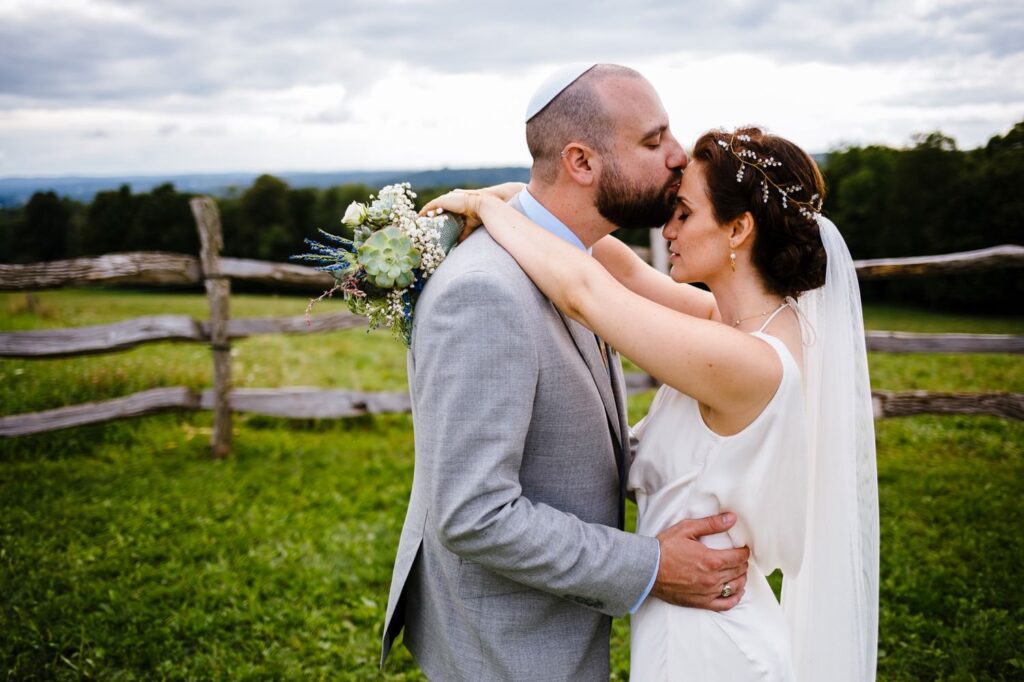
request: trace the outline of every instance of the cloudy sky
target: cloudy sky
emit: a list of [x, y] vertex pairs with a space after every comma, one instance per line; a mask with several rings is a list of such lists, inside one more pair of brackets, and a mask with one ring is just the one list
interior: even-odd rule
[[568, 61], [610, 61], [640, 69], [660, 92], [678, 138], [690, 144], [704, 128], [756, 122], [790, 137], [814, 153], [848, 143], [906, 144], [914, 133], [939, 129], [953, 136], [962, 148], [975, 147], [1024, 118], [1024, 4], [1017, 0], [719, 0], [712, 2], [621, 0], [486, 2], [479, 0], [293, 0], [289, 2], [210, 0], [0, 0], [0, 176], [295, 170], [420, 169], [528, 164], [521, 115], [533, 89], [554, 68]]

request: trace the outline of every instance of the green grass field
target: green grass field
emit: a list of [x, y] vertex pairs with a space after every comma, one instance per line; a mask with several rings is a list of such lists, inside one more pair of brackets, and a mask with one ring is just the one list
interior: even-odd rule
[[[0, 671], [5, 679], [421, 679], [414, 663], [400, 645], [380, 677], [376, 669], [382, 615], [412, 474], [412, 425], [408, 415], [300, 422], [236, 415], [234, 457], [220, 462], [207, 459], [211, 417], [204, 413], [173, 413], [0, 441]], [[1021, 492], [1024, 481], [1024, 423], [984, 417], [914, 417], [878, 422], [882, 547], [880, 680], [1008, 680], [1024, 678], [1024, 598], [1016, 588], [1024, 577]], [[0, 398], [5, 415], [109, 398], [157, 386], [205, 387], [211, 383], [212, 363], [201, 345], [164, 343], [117, 354], [55, 360], [0, 360]], [[317, 335], [257, 337], [237, 343], [233, 352], [235, 385], [249, 387], [298, 385], [396, 391], [405, 387], [404, 349], [384, 335], [352, 331]], [[105, 323], [145, 314], [180, 313], [206, 317], [202, 295], [80, 289], [36, 294], [36, 313], [28, 312], [24, 294], [0, 294], [0, 331]], [[1024, 390], [1024, 357], [1004, 355], [873, 355], [873, 385], [888, 390]], [[872, 306], [866, 313], [871, 329], [1024, 333], [1024, 320], [940, 315]], [[232, 298], [233, 317], [301, 314], [303, 298], [240, 295]], [[615, 679], [628, 677], [628, 621], [616, 621], [613, 643]], [[631, 421], [640, 418], [653, 395], [646, 392], [630, 400]]]

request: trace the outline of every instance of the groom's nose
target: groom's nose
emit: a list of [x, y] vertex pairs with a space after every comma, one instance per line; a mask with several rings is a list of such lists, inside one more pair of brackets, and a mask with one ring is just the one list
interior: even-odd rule
[[669, 140], [664, 141], [668, 143], [667, 147], [666, 166], [671, 169], [683, 169], [688, 163], [688, 158], [684, 149], [671, 133], [668, 133]]

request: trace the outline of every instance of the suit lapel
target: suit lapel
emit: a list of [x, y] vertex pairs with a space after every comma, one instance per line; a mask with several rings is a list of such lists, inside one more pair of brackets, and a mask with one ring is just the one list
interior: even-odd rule
[[615, 438], [620, 447], [623, 443], [619, 413], [615, 396], [609, 374], [601, 357], [596, 338], [592, 332], [559, 311], [558, 315], [562, 320], [570, 334], [578, 351], [585, 361], [591, 374], [599, 393]]
[[[619, 434], [628, 434], [627, 393], [619, 353], [610, 347], [610, 356], [609, 363], [611, 375], [611, 385], [616, 406], [616, 411], [619, 422], [620, 429]], [[626, 439], [620, 437], [620, 443], [626, 446]]]
[[618, 528], [625, 529], [625, 502], [627, 495], [627, 482], [628, 468], [632, 461], [632, 447], [627, 412], [627, 395], [619, 355], [615, 350], [609, 347], [609, 369], [611, 376], [611, 386], [616, 405], [616, 414], [618, 421], [620, 438], [619, 447], [615, 449], [619, 479], [619, 511]]

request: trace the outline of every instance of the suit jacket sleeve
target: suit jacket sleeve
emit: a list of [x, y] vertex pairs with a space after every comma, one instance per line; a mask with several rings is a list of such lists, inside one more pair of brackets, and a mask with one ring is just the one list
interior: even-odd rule
[[658, 541], [602, 525], [586, 523], [570, 514], [524, 497], [518, 477], [532, 414], [539, 369], [539, 351], [525, 330], [526, 306], [536, 304], [512, 293], [510, 284], [486, 272], [466, 272], [454, 279], [418, 321], [414, 342], [416, 415], [421, 455], [432, 464], [431, 518], [425, 532], [435, 532], [447, 550], [526, 586], [552, 593], [613, 616], [626, 614], [643, 594], [658, 561]]

